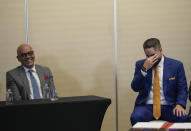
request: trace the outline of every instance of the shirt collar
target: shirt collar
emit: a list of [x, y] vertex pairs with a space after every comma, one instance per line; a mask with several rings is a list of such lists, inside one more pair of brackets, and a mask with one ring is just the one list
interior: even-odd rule
[[26, 73], [27, 72], [30, 70], [34, 71], [35, 73], [36, 71], [35, 65], [33, 68], [28, 68], [24, 66], [23, 67]]
[[158, 67], [162, 67], [164, 63], [164, 57], [163, 54], [160, 62], [159, 61]]

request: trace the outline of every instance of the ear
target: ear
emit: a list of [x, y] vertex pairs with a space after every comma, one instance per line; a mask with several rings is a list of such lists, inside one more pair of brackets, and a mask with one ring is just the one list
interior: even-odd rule
[[21, 62], [19, 56], [17, 56], [17, 60], [20, 62]]
[[162, 48], [160, 48], [160, 52], [162, 52]]

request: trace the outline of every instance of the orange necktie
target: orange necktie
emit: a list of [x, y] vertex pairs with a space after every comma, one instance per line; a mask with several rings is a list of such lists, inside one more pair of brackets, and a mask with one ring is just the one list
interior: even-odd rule
[[160, 94], [160, 88], [159, 79], [159, 75], [158, 66], [156, 66], [154, 75], [154, 79], [153, 88], [154, 92], [153, 99], [154, 99], [153, 104], [153, 115], [156, 120], [158, 120], [160, 118], [161, 114], [161, 109]]

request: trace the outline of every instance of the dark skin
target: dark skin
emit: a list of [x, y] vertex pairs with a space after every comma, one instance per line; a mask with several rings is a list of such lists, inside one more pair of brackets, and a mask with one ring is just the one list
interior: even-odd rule
[[33, 68], [34, 66], [35, 56], [34, 52], [32, 48], [29, 44], [24, 44], [20, 45], [17, 49], [17, 58], [19, 62], [20, 62], [22, 66], [24, 66], [28, 68]]
[[[149, 48], [148, 48], [144, 50], [146, 57], [146, 59], [143, 65], [146, 69], [147, 70], [151, 69], [158, 61], [159, 63], [159, 61], [162, 57], [163, 56], [162, 49], [163, 48], [158, 49], [154, 49], [153, 47]], [[173, 114], [179, 117], [183, 116], [181, 115], [186, 115], [186, 111], [185, 110], [181, 105], [177, 104], [173, 110]]]

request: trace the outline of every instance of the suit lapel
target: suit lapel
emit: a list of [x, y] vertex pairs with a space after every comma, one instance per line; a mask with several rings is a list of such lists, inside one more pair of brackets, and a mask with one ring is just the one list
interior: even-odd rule
[[165, 93], [168, 83], [167, 82], [169, 81], [167, 81], [169, 77], [168, 74], [169, 76], [169, 70], [171, 70], [169, 64], [170, 66], [170, 64], [167, 57], [164, 57], [164, 61], [163, 74], [163, 89]]
[[148, 78], [147, 78], [149, 82], [150, 85], [152, 82], [152, 70], [151, 68], [148, 72]]
[[147, 90], [148, 88], [147, 92], [149, 93], [151, 89], [152, 83], [152, 69], [150, 69], [149, 71], [148, 69], [147, 80], [146, 78], [148, 85], [148, 87]]
[[43, 88], [45, 84], [45, 80], [43, 71], [39, 65], [35, 65], [36, 71], [38, 75], [40, 81], [41, 89], [41, 90], [43, 94]]
[[28, 80], [24, 69], [21, 65], [19, 68], [19, 74], [23, 84], [24, 89], [23, 89], [27, 95], [25, 95], [29, 97], [27, 98], [30, 98], [30, 89]]

